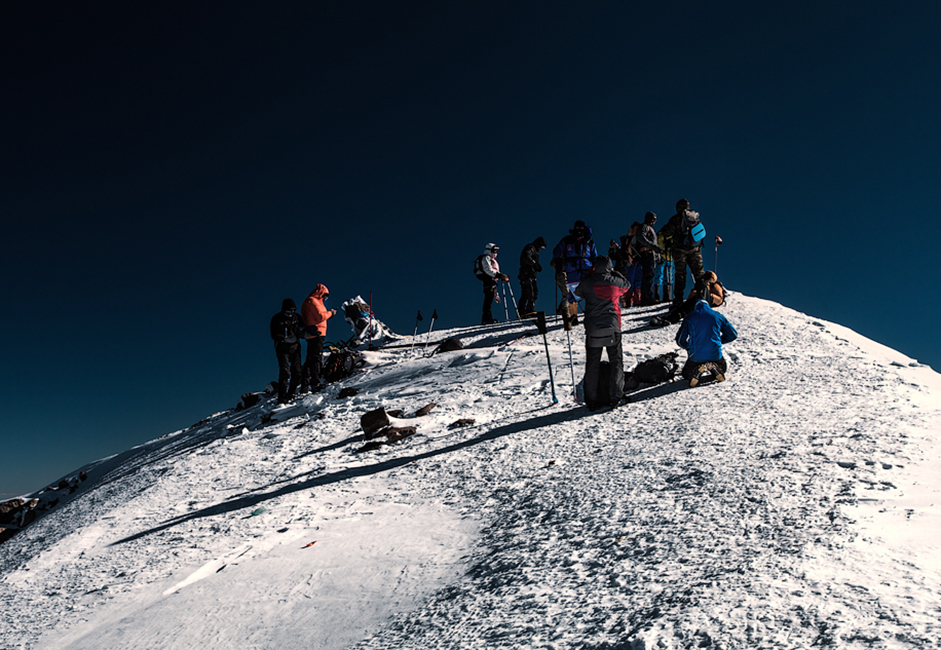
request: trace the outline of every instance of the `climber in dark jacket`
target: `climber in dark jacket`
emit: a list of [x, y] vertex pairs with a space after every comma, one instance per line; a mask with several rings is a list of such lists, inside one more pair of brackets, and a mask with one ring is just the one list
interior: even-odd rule
[[[591, 411], [606, 405], [616, 406], [623, 403], [624, 374], [621, 335], [621, 316], [620, 297], [630, 290], [630, 284], [621, 274], [614, 272], [610, 258], [603, 256], [595, 258], [594, 272], [583, 279], [574, 290], [575, 296], [585, 300], [584, 322], [586, 333], [586, 365], [584, 381], [584, 393], [585, 403]], [[597, 395], [602, 348], [606, 348], [610, 366], [609, 395]]]
[[270, 333], [275, 347], [279, 369], [278, 392], [278, 403], [283, 404], [294, 398], [298, 386], [301, 380], [301, 348], [300, 339], [303, 335], [303, 325], [300, 317], [296, 312], [296, 304], [291, 298], [285, 298], [282, 303], [282, 310], [272, 317], [270, 324]]
[[537, 274], [542, 271], [538, 253], [546, 248], [546, 241], [543, 237], [539, 237], [525, 246], [520, 255], [520, 268], [518, 276], [521, 288], [521, 295], [519, 305], [519, 314], [521, 318], [525, 318], [535, 311], [535, 303], [538, 298]]

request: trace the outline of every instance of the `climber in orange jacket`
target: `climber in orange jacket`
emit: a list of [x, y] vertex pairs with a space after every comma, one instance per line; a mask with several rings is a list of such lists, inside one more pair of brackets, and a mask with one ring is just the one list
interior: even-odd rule
[[303, 368], [302, 392], [316, 392], [322, 389], [320, 374], [322, 366], [323, 349], [327, 331], [327, 321], [336, 314], [336, 309], [327, 309], [323, 303], [329, 296], [329, 291], [325, 285], [319, 283], [305, 300], [301, 309], [301, 315], [305, 328], [305, 337], [307, 341], [307, 351], [306, 358]]

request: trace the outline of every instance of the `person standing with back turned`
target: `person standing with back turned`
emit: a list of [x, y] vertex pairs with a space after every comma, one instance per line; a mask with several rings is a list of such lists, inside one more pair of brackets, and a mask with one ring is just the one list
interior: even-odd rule
[[[593, 411], [605, 405], [618, 406], [627, 402], [623, 395], [624, 381], [620, 298], [631, 289], [630, 283], [621, 274], [614, 272], [610, 258], [603, 256], [595, 258], [594, 272], [584, 278], [574, 290], [576, 296], [585, 300], [586, 362], [584, 382], [584, 395], [586, 407]], [[599, 380], [602, 347], [606, 349], [610, 366], [609, 395], [596, 394]]]
[[677, 213], [672, 217], [660, 232], [666, 237], [670, 239], [670, 251], [673, 257], [675, 274], [674, 283], [674, 304], [681, 304], [684, 299], [688, 267], [695, 283], [701, 280], [704, 273], [704, 267], [701, 249], [702, 241], [694, 242], [691, 237], [691, 228], [699, 223], [699, 213], [691, 210], [689, 200], [682, 199], [676, 203]]

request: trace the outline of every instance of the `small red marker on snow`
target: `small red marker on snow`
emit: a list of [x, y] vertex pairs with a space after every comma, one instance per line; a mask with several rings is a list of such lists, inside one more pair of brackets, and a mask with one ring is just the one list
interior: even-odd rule
[[301, 548], [308, 548], [313, 546], [318, 542], [315, 540], [307, 544], [303, 547]]

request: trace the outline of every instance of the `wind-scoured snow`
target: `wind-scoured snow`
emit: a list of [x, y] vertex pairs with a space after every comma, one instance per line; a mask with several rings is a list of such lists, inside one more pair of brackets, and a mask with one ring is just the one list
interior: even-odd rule
[[[941, 375], [903, 355], [838, 326], [762, 300], [733, 294], [723, 311], [741, 334], [725, 351], [731, 366], [726, 382], [689, 389], [684, 381], [640, 388], [626, 407], [592, 413], [573, 400], [567, 336], [556, 322], [548, 337], [559, 404], [552, 404], [543, 339], [528, 322], [436, 332], [434, 341], [458, 335], [468, 348], [433, 356], [422, 335], [415, 346], [369, 352], [366, 371], [284, 408], [270, 400], [242, 412], [229, 411], [86, 468], [89, 478], [78, 492], [0, 547], [0, 648], [306, 648], [861, 648], [941, 648]], [[674, 347], [675, 326], [653, 330], [644, 325], [661, 307], [624, 311], [625, 368]], [[416, 436], [364, 453], [359, 417], [378, 406], [405, 411], [395, 424], [417, 426]], [[583, 329], [571, 333], [577, 381], [584, 370]], [[425, 417], [408, 417], [431, 401], [438, 405]], [[347, 385], [360, 391], [349, 399], [335, 398]], [[462, 417], [476, 420], [471, 427], [449, 428]]]

